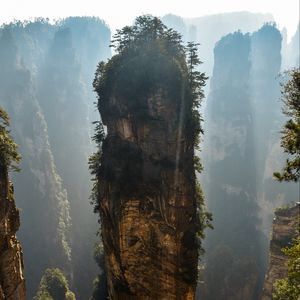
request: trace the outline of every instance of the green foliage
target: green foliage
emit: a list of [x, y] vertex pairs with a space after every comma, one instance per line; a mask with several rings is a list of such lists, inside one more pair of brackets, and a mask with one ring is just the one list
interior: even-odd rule
[[[183, 73], [187, 72], [185, 61], [185, 49], [181, 41], [181, 37], [178, 33], [171, 29], [167, 29], [165, 25], [157, 18], [148, 16], [142, 16], [137, 18], [134, 25], [130, 27], [125, 27], [121, 30], [118, 30], [111, 43], [111, 47], [115, 48], [116, 54], [107, 63], [101, 62], [97, 68], [93, 85], [98, 97], [98, 109], [105, 109], [105, 103], [109, 96], [112, 95], [112, 91], [122, 99], [126, 99], [128, 103], [137, 106], [139, 99], [143, 99], [152, 91], [168, 85], [170, 94], [177, 96], [177, 92], [181, 82]], [[174, 80], [178, 80], [178, 86], [174, 84]], [[118, 72], [116, 72], [116, 66], [118, 66]], [[160, 75], [165, 73], [165, 77]], [[142, 110], [142, 106], [137, 108]], [[130, 71], [130, 76], [127, 75]]]
[[290, 118], [286, 123], [282, 132], [283, 135], [281, 141], [281, 145], [286, 153], [290, 154], [291, 158], [287, 159], [285, 167], [281, 173], [277, 172], [273, 173], [275, 178], [280, 181], [299, 181], [300, 175], [300, 69], [294, 69], [288, 72], [288, 74], [291, 78], [283, 87], [282, 94], [282, 99], [284, 104], [284, 108], [283, 110], [284, 114]]
[[[199, 110], [201, 106], [201, 103], [204, 97], [203, 87], [204, 87], [208, 78], [205, 74], [198, 71], [197, 67], [202, 63], [198, 56], [198, 43], [188, 42], [186, 49], [186, 60], [188, 68], [188, 73], [190, 89], [192, 101], [192, 117], [190, 121], [193, 134], [194, 146], [194, 150], [200, 150], [200, 135], [204, 133], [201, 124], [203, 120], [200, 114]], [[212, 214], [208, 212], [205, 205], [203, 192], [200, 184], [196, 176], [196, 198], [198, 221], [198, 236], [202, 239], [206, 238], [204, 233], [206, 228], [213, 229], [212, 222]], [[194, 157], [194, 167], [196, 172], [200, 173], [204, 170], [199, 156], [197, 156], [195, 152]], [[204, 249], [201, 246], [200, 252], [204, 253]]]
[[34, 298], [34, 300], [76, 300], [75, 294], [69, 290], [69, 285], [67, 280], [61, 270], [57, 268], [47, 269], [46, 270], [41, 280], [37, 294]]
[[183, 54], [184, 48], [182, 44], [181, 35], [172, 29], [168, 29], [162, 22], [159, 18], [146, 15], [144, 15], [137, 18], [133, 26], [126, 26], [121, 30], [117, 30], [117, 33], [115, 34], [111, 43], [111, 47], [114, 48], [117, 53], [125, 53], [129, 50], [130, 51], [137, 51], [139, 52], [142, 48], [150, 46], [151, 48], [151, 43], [154, 42], [160, 44], [161, 50], [166, 51], [171, 54], [176, 55], [180, 53]]
[[277, 280], [274, 285], [275, 290], [273, 294], [274, 300], [299, 300], [300, 294], [300, 236], [294, 240], [292, 247], [287, 247], [281, 250], [289, 257], [288, 262], [288, 276], [283, 279]]
[[97, 146], [97, 151], [90, 156], [88, 161], [90, 172], [93, 177], [92, 178], [92, 192], [90, 196], [91, 203], [92, 205], [93, 203], [95, 212], [98, 211], [98, 206], [97, 201], [99, 194], [98, 188], [99, 186], [98, 181], [99, 177], [98, 174], [100, 167], [100, 163], [102, 151], [102, 143], [105, 137], [105, 134], [103, 126], [101, 122], [100, 121], [96, 121], [92, 123], [95, 125], [95, 133], [92, 139], [96, 144]]
[[3, 167], [9, 169], [9, 168], [14, 171], [19, 171], [18, 164], [21, 158], [17, 150], [18, 148], [17, 144], [15, 143], [10, 135], [10, 131], [8, 129], [10, 122], [9, 117], [5, 110], [1, 107], [0, 108], [0, 163], [1, 167]]

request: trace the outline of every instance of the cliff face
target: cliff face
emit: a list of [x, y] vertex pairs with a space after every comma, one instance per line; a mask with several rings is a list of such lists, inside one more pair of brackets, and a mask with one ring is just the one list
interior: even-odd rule
[[273, 221], [273, 227], [272, 238], [270, 244], [269, 263], [269, 267], [265, 279], [262, 297], [261, 300], [273, 300], [272, 293], [275, 291], [273, 286], [276, 280], [284, 278], [287, 276], [287, 263], [288, 257], [280, 250], [283, 248], [289, 246], [293, 239], [299, 235], [299, 221], [300, 205], [298, 204], [291, 208], [284, 209], [280, 209], [275, 212], [275, 217]]
[[[282, 161], [278, 151], [272, 151], [275, 145], [279, 145], [279, 139], [278, 135], [281, 117], [280, 105], [278, 101], [280, 94], [278, 81], [276, 77], [280, 69], [281, 59], [281, 34], [274, 25], [267, 24], [252, 34], [242, 34], [238, 32], [223, 37], [216, 45], [214, 51], [214, 67], [210, 93], [208, 98], [205, 127], [206, 131], [204, 151], [205, 162], [204, 166], [205, 172], [204, 179], [208, 205], [214, 216], [214, 231], [209, 234], [206, 247], [207, 267], [205, 272], [207, 289], [204, 298], [213, 300], [220, 299], [259, 299], [266, 269], [268, 240], [264, 235], [270, 225], [272, 218], [269, 213], [275, 201], [283, 193], [276, 186], [272, 177], [274, 170], [273, 162]], [[287, 194], [293, 194], [296, 190], [293, 186]], [[216, 290], [216, 285], [221, 287]]]
[[[16, 207], [13, 195], [13, 185], [9, 182], [8, 177], [7, 167], [1, 164], [0, 171], [0, 300], [25, 300], [25, 280], [23, 274], [23, 255], [21, 247], [16, 237], [16, 233], [19, 228], [20, 224], [19, 212]], [[3, 142], [2, 129], [1, 132], [1, 149], [3, 149]], [[2, 152], [0, 156], [3, 157]]]
[[99, 97], [98, 105], [102, 121], [108, 131], [102, 146], [101, 164], [98, 173], [98, 204], [100, 212], [102, 236], [105, 255], [109, 295], [111, 299], [194, 299], [196, 285], [199, 244], [196, 235], [199, 228], [199, 221], [197, 217], [196, 186], [194, 160], [194, 134], [192, 106], [184, 52], [170, 37], [169, 33], [156, 18], [140, 17], [136, 22], [134, 41], [127, 50], [121, 51], [106, 64], [100, 64], [96, 73], [95, 88]]
[[[168, 105], [168, 100], [162, 91], [145, 100], [151, 120], [138, 122], [135, 118], [135, 112], [127, 109], [113, 96], [110, 103], [110, 111], [117, 109], [121, 112], [113, 118], [103, 115], [108, 132], [108, 136], [103, 146], [103, 159], [105, 169], [110, 172], [111, 180], [104, 182], [102, 189], [103, 199], [101, 203], [102, 231], [103, 240], [106, 250], [106, 260], [108, 267], [108, 280], [111, 298], [116, 299], [180, 299], [193, 299], [197, 261], [197, 247], [195, 243], [193, 222], [195, 211], [189, 171], [192, 166], [192, 154], [183, 136], [178, 140], [179, 133], [178, 122], [179, 116], [177, 108]], [[177, 170], [170, 168], [167, 164], [177, 164]], [[121, 117], [124, 112], [132, 117]], [[178, 156], [178, 150], [182, 155]]]
[[[30, 72], [18, 64], [17, 51], [11, 32], [7, 31], [2, 35], [0, 51], [0, 63], [2, 67], [0, 73], [0, 104], [6, 108], [12, 120], [12, 131], [17, 142], [20, 146], [20, 151], [23, 157], [21, 164], [22, 173], [14, 175], [15, 191], [19, 206], [22, 212], [22, 224], [19, 235], [24, 251], [24, 258], [27, 264], [26, 272], [28, 298], [32, 297], [38, 285], [45, 268], [58, 265], [65, 270], [70, 271], [70, 240], [69, 231], [70, 225], [69, 204], [66, 192], [62, 185], [62, 181], [57, 172], [50, 146], [46, 122], [37, 100], [32, 77]], [[11, 53], [15, 53], [11, 57], [7, 56]]]
[[92, 256], [98, 224], [89, 202], [90, 186], [90, 178], [87, 165], [88, 156], [92, 150], [92, 145], [88, 139], [92, 126], [90, 120], [97, 119], [91, 114], [96, 114], [93, 103], [95, 97], [90, 90], [96, 62], [110, 55], [109, 44], [110, 30], [99, 18], [69, 18], [52, 25], [45, 20], [40, 19], [33, 22], [15, 23], [0, 27], [0, 103], [8, 112], [12, 120], [12, 133], [20, 147], [22, 155], [21, 174], [14, 174], [15, 192], [18, 207], [21, 211], [22, 225], [18, 234], [24, 252], [27, 296], [30, 300], [35, 293], [42, 276], [46, 268], [58, 267], [64, 271], [78, 297], [85, 298], [91, 291], [93, 280], [97, 273], [97, 267]]

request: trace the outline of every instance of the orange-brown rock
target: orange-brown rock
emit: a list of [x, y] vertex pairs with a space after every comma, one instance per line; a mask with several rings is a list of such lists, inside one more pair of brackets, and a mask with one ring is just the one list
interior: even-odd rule
[[[175, 104], [171, 106], [162, 92], [159, 92], [148, 98], [146, 104], [148, 108], [150, 120], [139, 120], [134, 117], [134, 110], [127, 118], [103, 116], [108, 133], [103, 145], [102, 172], [106, 173], [105, 180], [101, 181], [101, 199], [100, 206], [102, 225], [102, 236], [106, 254], [106, 258], [109, 292], [111, 299], [164, 299], [168, 300], [177, 299], [194, 299], [196, 280], [198, 255], [197, 250], [195, 221], [196, 213], [196, 206], [194, 198], [193, 151], [180, 131], [178, 124], [180, 108]], [[114, 99], [109, 105], [116, 106], [118, 100]]]
[[21, 300], [25, 299], [25, 281], [23, 273], [24, 266], [23, 265], [23, 256], [21, 247], [16, 237], [16, 233], [20, 225], [19, 212], [15, 204], [13, 196], [13, 185], [9, 182], [6, 169], [0, 169], [0, 300]]
[[195, 169], [201, 171], [201, 164], [194, 156], [194, 150], [202, 131], [200, 124], [201, 119], [197, 109], [203, 96], [202, 87], [206, 79], [205, 75], [194, 70], [199, 61], [195, 44], [188, 44], [188, 56], [179, 35], [171, 29], [167, 29], [157, 17], [141, 16], [136, 19], [134, 27], [125, 27], [119, 31], [112, 42], [118, 53], [106, 63], [100, 63], [95, 73], [94, 88], [98, 95], [98, 107], [105, 130], [98, 124], [94, 138], [102, 147], [91, 159], [92, 174], [96, 174], [98, 186], [93, 186], [97, 196], [96, 209], [100, 210], [101, 230], [104, 252], [109, 298], [115, 300], [194, 300], [198, 271], [198, 252], [201, 246], [201, 239], [204, 228], [209, 224], [210, 216], [204, 211], [201, 190], [196, 182]]
[[275, 212], [275, 217], [273, 221], [273, 231], [270, 246], [269, 267], [266, 275], [265, 280], [262, 297], [261, 300], [271, 300], [273, 299], [272, 295], [274, 291], [274, 284], [276, 280], [284, 278], [287, 276], [287, 262], [288, 258], [281, 250], [281, 249], [290, 245], [293, 239], [299, 235], [299, 223], [300, 207], [299, 203], [293, 207], [289, 208], [279, 209]]

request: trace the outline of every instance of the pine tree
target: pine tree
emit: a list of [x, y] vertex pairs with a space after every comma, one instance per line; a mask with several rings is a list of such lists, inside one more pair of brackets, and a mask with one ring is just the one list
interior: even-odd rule
[[294, 69], [288, 72], [288, 74], [290, 77], [289, 81], [283, 86], [282, 95], [282, 99], [284, 104], [283, 113], [290, 118], [285, 124], [282, 133], [281, 145], [285, 152], [292, 156], [286, 160], [285, 166], [281, 173], [277, 172], [273, 173], [275, 178], [280, 181], [292, 181], [296, 182], [299, 181], [300, 175], [300, 69]]
[[21, 158], [17, 150], [18, 147], [16, 143], [15, 143], [10, 135], [10, 130], [9, 132], [8, 128], [10, 125], [10, 120], [8, 115], [5, 110], [1, 107], [0, 108], [0, 165], [2, 168], [11, 169], [14, 171], [19, 171], [18, 164]]

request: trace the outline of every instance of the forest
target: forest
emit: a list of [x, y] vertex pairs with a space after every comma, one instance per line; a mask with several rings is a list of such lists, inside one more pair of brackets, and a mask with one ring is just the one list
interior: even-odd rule
[[286, 31], [280, 31], [271, 15], [246, 12], [234, 12], [187, 19], [170, 13], [160, 18], [150, 15], [140, 15], [133, 23], [114, 31], [100, 17], [69, 17], [52, 21], [43, 18], [2, 24], [0, 28], [0, 300], [63, 300], [88, 299], [153, 300], [157, 299], [242, 300], [298, 300], [300, 296], [300, 242], [299, 237], [300, 195], [300, 83], [299, 24], [295, 35], [288, 40]]

